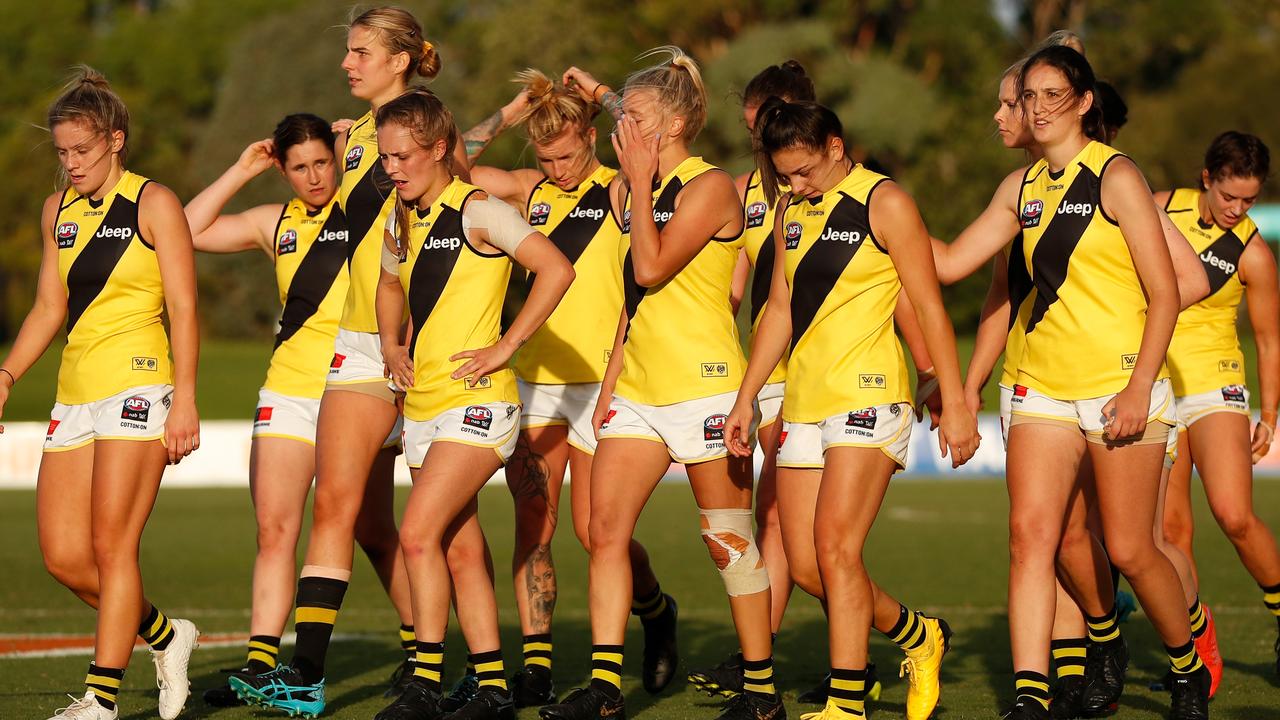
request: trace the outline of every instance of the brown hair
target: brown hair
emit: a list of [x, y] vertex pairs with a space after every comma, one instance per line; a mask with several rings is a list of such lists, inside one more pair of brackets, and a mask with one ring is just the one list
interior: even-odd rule
[[776, 96], [791, 102], [816, 101], [814, 83], [798, 60], [790, 59], [778, 65], [769, 66], [763, 69], [747, 83], [742, 96], [743, 105], [760, 105], [771, 96]]
[[[380, 107], [375, 114], [375, 126], [379, 128], [389, 124], [399, 125], [409, 130], [412, 138], [422, 147], [427, 148], [442, 140], [446, 143], [443, 162], [450, 165], [458, 133], [451, 112], [435, 94], [424, 87], [419, 86], [412, 88]], [[401, 248], [406, 247], [408, 227], [408, 211], [403, 198], [397, 194], [395, 211], [397, 223], [397, 242]]]
[[1236, 131], [1226, 131], [1217, 136], [1208, 147], [1204, 160], [1204, 169], [1208, 171], [1211, 180], [1215, 181], [1230, 177], [1257, 179], [1264, 183], [1269, 174], [1269, 150], [1265, 143], [1257, 136]]
[[433, 44], [425, 39], [421, 25], [411, 13], [399, 7], [383, 6], [364, 11], [350, 21], [349, 27], [364, 27], [377, 32], [384, 48], [392, 55], [406, 52], [410, 61], [404, 77], [407, 82], [415, 73], [429, 79], [436, 77], [441, 67], [441, 60]]
[[86, 65], [78, 65], [62, 92], [49, 108], [47, 116], [49, 130], [62, 122], [79, 121], [89, 126], [94, 132], [108, 137], [116, 131], [122, 132], [126, 140], [119, 153], [121, 164], [126, 160], [129, 123], [129, 112], [123, 101], [112, 89], [103, 74]]
[[600, 108], [595, 103], [589, 103], [576, 94], [558, 86], [540, 70], [529, 68], [518, 72], [513, 81], [523, 85], [528, 99], [528, 107], [515, 119], [515, 123], [523, 123], [529, 140], [535, 144], [547, 142], [558, 136], [567, 129], [575, 129], [583, 135], [591, 128], [594, 119]]
[[753, 148], [756, 164], [759, 169], [762, 187], [771, 206], [776, 200], [781, 182], [772, 158], [773, 153], [790, 148], [801, 148], [812, 151], [821, 151], [833, 137], [843, 139], [843, 126], [837, 115], [830, 109], [812, 101], [789, 102], [777, 96], [769, 96], [761, 106], [758, 112], [753, 139]]
[[624, 94], [637, 90], [653, 90], [658, 100], [671, 115], [680, 117], [685, 121], [682, 136], [686, 143], [691, 143], [705, 125], [707, 113], [707, 95], [698, 66], [682, 49], [674, 46], [662, 46], [642, 54], [640, 58], [656, 55], [668, 55], [669, 59], [651, 67], [635, 72], [627, 78], [624, 87]]

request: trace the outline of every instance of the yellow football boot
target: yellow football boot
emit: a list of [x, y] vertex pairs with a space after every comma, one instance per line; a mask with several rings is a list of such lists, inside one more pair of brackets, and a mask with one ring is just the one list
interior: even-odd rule
[[946, 622], [937, 618], [922, 616], [926, 637], [919, 647], [906, 651], [907, 656], [901, 663], [899, 677], [908, 677], [909, 685], [906, 701], [907, 720], [928, 720], [936, 706], [940, 696], [940, 669], [944, 656], [949, 649], [952, 632]]

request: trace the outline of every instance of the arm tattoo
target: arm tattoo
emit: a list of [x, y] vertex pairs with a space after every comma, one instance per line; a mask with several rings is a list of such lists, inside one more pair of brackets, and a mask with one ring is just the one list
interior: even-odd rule
[[468, 160], [473, 160], [478, 157], [504, 128], [502, 111], [500, 109], [463, 134], [464, 145]]
[[602, 95], [600, 101], [601, 106], [616, 120], [620, 120], [623, 116], [622, 105], [622, 99], [620, 95], [609, 89]]

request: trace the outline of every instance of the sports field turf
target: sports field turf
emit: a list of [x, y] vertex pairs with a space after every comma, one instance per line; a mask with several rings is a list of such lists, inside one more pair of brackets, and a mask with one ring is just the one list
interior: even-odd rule
[[[937, 718], [993, 718], [1009, 696], [1010, 672], [1004, 605], [1006, 574], [1006, 497], [997, 481], [903, 481], [892, 486], [870, 544], [869, 564], [876, 579], [907, 603], [947, 618], [957, 634], [943, 671], [944, 691]], [[170, 614], [194, 619], [205, 634], [246, 631], [254, 528], [246, 490], [164, 490], [144, 538], [143, 561], [149, 596]], [[1215, 613], [1227, 668], [1223, 686], [1211, 709], [1215, 718], [1251, 720], [1280, 717], [1280, 687], [1273, 677], [1275, 620], [1262, 609], [1260, 594], [1197, 498], [1200, 532], [1197, 541], [1205, 598]], [[697, 536], [695, 508], [686, 485], [673, 483], [660, 486], [640, 526], [640, 538], [648, 547], [664, 587], [679, 599], [682, 671], [719, 661], [735, 644], [721, 584]], [[0, 492], [0, 642], [20, 636], [93, 633], [93, 615], [43, 571], [36, 545], [33, 492]], [[344, 639], [330, 651], [329, 718], [368, 718], [384, 705], [385, 680], [400, 657], [395, 632], [397, 621], [366, 563], [360, 560], [336, 630]], [[88, 656], [0, 659], [0, 718], [43, 718], [66, 702], [64, 692], [80, 693]], [[584, 555], [563, 527], [554, 546], [561, 580], [555, 631], [555, 676], [561, 693], [582, 682], [590, 670]], [[826, 668], [825, 625], [818, 604], [801, 593], [794, 597], [777, 646], [779, 682], [786, 693], [791, 718], [816, 708], [794, 704], [795, 695], [818, 680]], [[1168, 697], [1145, 690], [1148, 682], [1163, 673], [1166, 661], [1157, 638], [1139, 612], [1124, 626], [1134, 660], [1120, 718], [1163, 718]], [[640, 637], [638, 623], [632, 622], [626, 659], [628, 711], [634, 718], [715, 718], [717, 705], [678, 682], [656, 699], [639, 688]], [[519, 662], [519, 630], [506, 571], [511, 540], [509, 495], [500, 487], [483, 492], [483, 517], [499, 568], [505, 658], [510, 668]], [[200, 649], [193, 658], [190, 673], [197, 691], [182, 717], [273, 718], [262, 710], [207, 708], [197, 692], [223, 680], [218, 669], [241, 664], [244, 651], [238, 646]], [[138, 652], [125, 679], [122, 719], [155, 717], [154, 674], [146, 652]], [[905, 681], [895, 677], [899, 651], [873, 632], [872, 649], [886, 687], [873, 712], [880, 718], [904, 716]], [[1260, 481], [1255, 499], [1270, 527], [1280, 526], [1280, 481]], [[448, 637], [447, 678], [455, 679], [466, 651], [456, 630]], [[520, 720], [536, 719], [534, 710], [525, 710]]]

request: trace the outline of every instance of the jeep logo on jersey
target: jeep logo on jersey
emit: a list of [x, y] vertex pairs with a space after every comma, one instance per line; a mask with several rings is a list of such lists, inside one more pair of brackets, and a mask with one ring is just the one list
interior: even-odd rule
[[1066, 203], [1059, 206], [1057, 209], [1057, 215], [1078, 215], [1086, 217], [1092, 215], [1094, 211], [1094, 205], [1090, 203]]
[[1229, 276], [1236, 272], [1236, 265], [1220, 257], [1213, 253], [1212, 249], [1208, 249], [1199, 256], [1204, 265], [1216, 268], [1224, 272]]
[[762, 226], [767, 212], [767, 204], [762, 201], [756, 201], [748, 206], [746, 212], [747, 228], [753, 228]]
[[877, 421], [877, 412], [875, 407], [871, 407], [856, 411], [849, 412], [846, 421], [846, 426], [857, 427], [868, 429], [874, 429]]
[[131, 238], [134, 233], [133, 229], [129, 227], [117, 227], [113, 228], [105, 227], [100, 227], [93, 237], [98, 238], [117, 238], [127, 240]]
[[486, 407], [482, 406], [469, 406], [464, 410], [463, 425], [472, 427], [487, 431], [490, 429], [493, 417], [492, 411]]
[[545, 225], [548, 220], [551, 209], [550, 203], [540, 202], [535, 204], [530, 208], [529, 215], [529, 223], [534, 226]]
[[862, 238], [860, 231], [841, 231], [828, 227], [820, 239], [846, 243], [851, 245], [860, 242]]
[[802, 226], [799, 222], [791, 221], [785, 227], [785, 248], [788, 250], [796, 249], [799, 247], [802, 230]]
[[568, 216], [568, 218], [582, 218], [597, 221], [603, 219], [604, 215], [604, 210], [600, 208], [591, 208], [575, 207]]
[[424, 243], [422, 247], [422, 251], [442, 249], [454, 251], [461, 247], [461, 239], [457, 237], [441, 238], [429, 237]]
[[364, 152], [363, 146], [359, 145], [355, 145], [348, 150], [345, 159], [345, 171], [352, 171], [357, 168], [363, 156]]
[[1235, 384], [1222, 387], [1221, 391], [1224, 402], [1231, 403], [1236, 403], [1243, 404], [1247, 402], [1246, 397], [1246, 390], [1244, 386]]
[[715, 414], [706, 418], [704, 422], [704, 440], [709, 441], [723, 441], [727, 417], [725, 414]]
[[297, 233], [294, 229], [289, 229], [280, 235], [277, 245], [277, 255], [289, 254], [297, 251]]
[[150, 401], [140, 396], [134, 396], [125, 400], [123, 405], [121, 418], [125, 420], [131, 420], [144, 423], [147, 422], [151, 405]]
[[1037, 199], [1026, 202], [1022, 210], [1020, 221], [1023, 228], [1038, 227], [1043, 210], [1043, 202]]
[[64, 222], [58, 225], [56, 232], [57, 246], [61, 249], [71, 248], [74, 244], [79, 228], [75, 222]]
[[348, 238], [348, 232], [345, 230], [327, 230], [319, 234], [316, 240], [318, 243], [338, 241], [339, 242], [347, 242]]
[[655, 223], [663, 224], [671, 220], [674, 215], [674, 211], [660, 211], [656, 209], [653, 212], [653, 219]]

